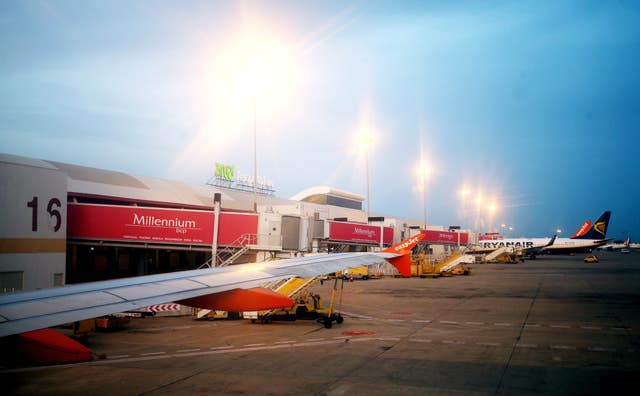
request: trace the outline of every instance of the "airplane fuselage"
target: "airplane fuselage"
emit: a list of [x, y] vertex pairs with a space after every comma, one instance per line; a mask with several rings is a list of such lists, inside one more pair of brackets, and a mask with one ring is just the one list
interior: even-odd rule
[[488, 240], [479, 241], [477, 247], [472, 251], [479, 252], [489, 252], [504, 247], [524, 250], [529, 249], [541, 248], [550, 242], [550, 238], [512, 238], [514, 239]]
[[557, 238], [553, 245], [544, 248], [544, 252], [551, 254], [563, 254], [584, 253], [588, 253], [600, 246], [606, 244], [607, 240], [589, 239], [579, 239], [561, 238]]

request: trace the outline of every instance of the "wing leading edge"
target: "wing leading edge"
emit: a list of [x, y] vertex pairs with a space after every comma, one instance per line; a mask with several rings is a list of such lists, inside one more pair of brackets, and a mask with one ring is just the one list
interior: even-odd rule
[[212, 268], [81, 284], [42, 290], [14, 293], [0, 296], [0, 337], [11, 335], [71, 322], [144, 307], [151, 305], [177, 301], [238, 289], [250, 289], [272, 281], [294, 277], [309, 277], [326, 274], [364, 265], [378, 264], [384, 260], [398, 258], [401, 254], [381, 252], [383, 253], [346, 253], [309, 256], [269, 262], [238, 265], [220, 268]]

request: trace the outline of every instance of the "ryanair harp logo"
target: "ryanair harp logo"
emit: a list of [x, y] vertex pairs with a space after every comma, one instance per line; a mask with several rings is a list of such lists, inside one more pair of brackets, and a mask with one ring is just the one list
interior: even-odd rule
[[595, 231], [603, 235], [605, 235], [606, 222], [597, 222], [593, 227]]

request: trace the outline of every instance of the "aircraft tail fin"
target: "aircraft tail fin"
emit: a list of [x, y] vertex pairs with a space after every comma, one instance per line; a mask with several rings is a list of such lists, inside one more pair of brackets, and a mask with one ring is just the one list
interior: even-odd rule
[[402, 251], [410, 251], [414, 247], [424, 238], [424, 234], [418, 234], [403, 241], [395, 245], [390, 247], [383, 250], [383, 252], [390, 253], [396, 253], [401, 254]]
[[606, 238], [606, 234], [611, 214], [611, 211], [605, 211], [596, 221], [589, 229], [587, 232], [582, 235], [573, 239], [594, 239], [601, 240]]
[[630, 244], [630, 237], [629, 237], [625, 240], [624, 245], [624, 246], [628, 248]]
[[401, 242], [398, 244], [384, 250], [382, 252], [399, 254], [400, 256], [387, 260], [393, 265], [394, 265], [401, 275], [405, 277], [411, 277], [411, 249], [419, 243], [423, 239], [424, 235], [423, 234], [419, 234]]
[[571, 239], [576, 239], [584, 235], [588, 232], [592, 225], [592, 221], [586, 220], [579, 228], [571, 237]]

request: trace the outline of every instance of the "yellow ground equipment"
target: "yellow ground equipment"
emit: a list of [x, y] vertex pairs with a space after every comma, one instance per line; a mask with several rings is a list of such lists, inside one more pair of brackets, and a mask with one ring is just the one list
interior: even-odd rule
[[585, 257], [583, 261], [586, 263], [598, 263], [599, 261], [598, 257], [596, 255], [592, 255], [592, 256]]
[[469, 275], [471, 272], [471, 268], [467, 265], [475, 260], [472, 256], [464, 255], [459, 253], [455, 253], [445, 259], [437, 263], [429, 260], [422, 254], [412, 258], [411, 264], [412, 276], [427, 277], [435, 277], [453, 275]]
[[484, 261], [488, 263], [519, 263], [523, 252], [514, 249], [510, 247], [503, 247], [497, 249], [490, 253], [485, 256]]
[[[334, 284], [332, 291], [331, 301], [328, 307], [323, 306], [321, 297], [316, 294], [309, 293], [308, 289], [320, 279], [320, 277], [312, 278], [292, 278], [278, 285], [274, 285], [273, 289], [277, 292], [291, 297], [294, 303], [291, 307], [266, 311], [250, 312], [245, 312], [243, 316], [247, 319], [251, 319], [252, 322], [269, 323], [274, 320], [293, 321], [300, 319], [315, 320], [322, 324], [327, 328], [331, 328], [334, 322], [339, 324], [343, 322], [343, 318], [340, 313], [342, 293], [344, 283], [343, 279], [334, 278]], [[341, 282], [341, 287], [338, 292], [337, 285], [338, 280]]]
[[78, 321], [72, 323], [72, 336], [75, 338], [85, 338], [99, 330], [112, 330], [122, 328], [130, 321], [130, 317], [112, 315]]
[[239, 319], [239, 313], [235, 312], [231, 312], [215, 310], [196, 308], [192, 308], [192, 316], [196, 319]]
[[95, 324], [96, 328], [104, 330], [113, 330], [122, 328], [130, 322], [130, 317], [124, 316], [120, 316], [111, 315], [102, 317], [95, 319]]
[[471, 266], [470, 268], [466, 263], [461, 263], [461, 264], [452, 269], [449, 273], [451, 275], [467, 275], [471, 274], [472, 270]]
[[79, 321], [73, 322], [72, 327], [73, 332], [72, 335], [75, 338], [85, 338], [96, 331], [96, 319], [92, 318], [91, 319], [87, 319]]
[[359, 267], [351, 268], [344, 272], [340, 272], [336, 273], [336, 277], [340, 278], [351, 279], [359, 279], [366, 280], [370, 278], [369, 270], [369, 266], [361, 266]]

